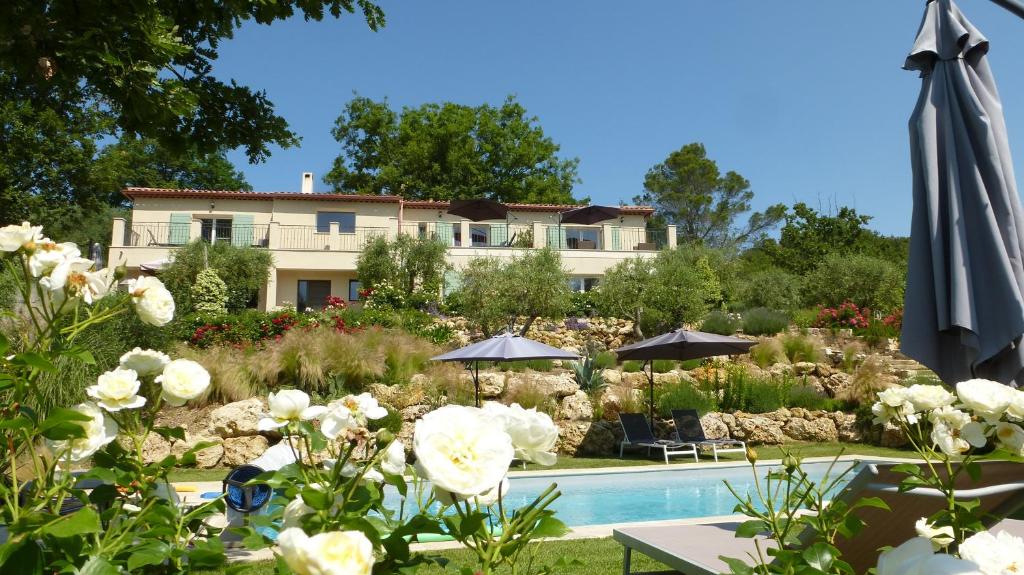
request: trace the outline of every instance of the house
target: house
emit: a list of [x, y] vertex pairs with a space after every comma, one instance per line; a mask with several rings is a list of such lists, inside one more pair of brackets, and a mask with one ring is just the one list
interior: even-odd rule
[[361, 249], [375, 237], [395, 238], [398, 234], [436, 238], [449, 245], [448, 259], [456, 270], [475, 256], [509, 257], [526, 250], [550, 246], [559, 249], [565, 266], [572, 276], [571, 285], [577, 292], [591, 289], [610, 266], [633, 256], [652, 257], [658, 249], [675, 246], [675, 230], [647, 231], [646, 222], [654, 210], [640, 206], [623, 206], [621, 217], [595, 225], [559, 225], [559, 213], [575, 206], [523, 204], [511, 204], [507, 221], [474, 222], [447, 213], [448, 202], [407, 200], [394, 196], [312, 193], [312, 174], [305, 173], [301, 192], [257, 192], [127, 187], [122, 193], [132, 201], [131, 219], [114, 218], [109, 265], [126, 265], [130, 277], [162, 265], [176, 247], [198, 239], [270, 250], [275, 264], [258, 301], [261, 310], [293, 305], [301, 309], [320, 306], [329, 294], [356, 301], [360, 287], [355, 266]]

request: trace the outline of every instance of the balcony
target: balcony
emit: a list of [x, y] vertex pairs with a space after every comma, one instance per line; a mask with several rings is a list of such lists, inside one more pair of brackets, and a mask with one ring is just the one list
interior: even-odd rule
[[388, 237], [388, 229], [373, 227], [356, 227], [350, 231], [342, 231], [336, 228], [336, 224], [332, 224], [332, 228], [328, 232], [318, 231], [317, 226], [279, 226], [279, 240], [272, 248], [286, 250], [315, 251], [332, 251], [359, 252], [374, 239], [380, 237]]
[[226, 242], [237, 246], [268, 247], [269, 239], [269, 224], [256, 224], [218, 225], [204, 229], [202, 225], [194, 226], [190, 223], [164, 222], [134, 222], [124, 227], [123, 246], [134, 247], [175, 247], [180, 246], [200, 237], [212, 242]]
[[413, 237], [438, 239], [450, 247], [477, 248], [538, 248], [546, 246], [562, 250], [611, 251], [657, 251], [673, 246], [674, 230], [671, 226], [666, 230], [651, 230], [641, 227], [611, 226], [564, 226], [535, 224], [482, 224], [471, 222], [456, 222], [428, 221], [424, 222], [403, 222], [400, 227], [400, 233]]

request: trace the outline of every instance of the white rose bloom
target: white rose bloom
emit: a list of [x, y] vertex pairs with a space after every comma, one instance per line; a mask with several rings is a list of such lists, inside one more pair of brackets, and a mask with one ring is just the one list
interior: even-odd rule
[[292, 527], [281, 532], [277, 541], [284, 561], [296, 575], [370, 575], [374, 561], [372, 544], [361, 531], [337, 531], [317, 534], [312, 537], [307, 536], [300, 528]]
[[913, 406], [914, 411], [919, 412], [930, 411], [938, 408], [952, 405], [957, 397], [941, 385], [929, 385], [915, 384], [906, 389], [905, 395], [905, 399], [910, 402]]
[[1000, 445], [1009, 451], [1017, 455], [1024, 456], [1024, 430], [1020, 425], [1003, 422], [999, 422], [995, 428], [995, 437]]
[[379, 419], [387, 416], [387, 410], [383, 407], [368, 392], [357, 395], [349, 395], [329, 403], [321, 424], [321, 432], [330, 439], [335, 439], [346, 430], [359, 427], [365, 427], [368, 419]]
[[436, 487], [462, 497], [470, 497], [481, 494], [497, 486], [504, 477], [514, 456], [514, 450], [510, 436], [501, 428], [493, 424], [482, 410], [470, 407], [449, 405], [428, 413], [416, 422], [414, 437], [414, 451], [417, 457], [417, 467]]
[[355, 416], [349, 409], [335, 401], [328, 404], [327, 408], [328, 410], [321, 420], [321, 433], [329, 439], [335, 439], [348, 430], [360, 427]]
[[971, 417], [967, 413], [949, 406], [945, 406], [931, 411], [928, 416], [929, 421], [935, 424], [941, 423], [955, 429], [960, 429], [971, 422]]
[[876, 571], [876, 575], [984, 575], [974, 563], [945, 554], [934, 554], [930, 538], [918, 537], [909, 540], [898, 546], [880, 554]]
[[404, 473], [406, 468], [406, 455], [404, 446], [400, 440], [394, 440], [388, 446], [381, 461], [381, 469], [386, 473], [390, 475], [400, 475]]
[[88, 421], [74, 422], [85, 430], [85, 436], [80, 438], [47, 442], [58, 460], [67, 458], [74, 462], [79, 462], [88, 458], [115, 439], [118, 431], [116, 423], [106, 415], [98, 406], [91, 402], [83, 402], [72, 409], [92, 418]]
[[1024, 540], [1003, 531], [996, 533], [985, 531], [973, 535], [960, 544], [958, 550], [962, 558], [978, 565], [980, 572], [986, 575], [1000, 575], [1024, 572]]
[[81, 260], [81, 253], [76, 244], [69, 242], [57, 243], [42, 237], [36, 244], [28, 263], [30, 273], [37, 278], [51, 274], [59, 265], [68, 260]]
[[7, 252], [11, 252], [16, 251], [27, 244], [33, 244], [42, 240], [42, 226], [33, 226], [28, 222], [24, 222], [20, 225], [8, 225], [0, 228], [0, 251]]
[[145, 276], [128, 281], [128, 290], [139, 318], [145, 323], [159, 327], [165, 325], [173, 319], [175, 308], [173, 297], [160, 280], [154, 277]]
[[97, 384], [86, 389], [87, 395], [95, 399], [100, 406], [108, 411], [115, 412], [124, 409], [133, 409], [141, 407], [146, 404], [146, 398], [137, 394], [140, 384], [137, 374], [134, 370], [119, 368], [100, 375], [97, 380]]
[[91, 304], [106, 296], [109, 292], [114, 283], [114, 271], [108, 268], [95, 271], [72, 272], [68, 280], [69, 290], [73, 297], [81, 297], [87, 304]]
[[544, 465], [554, 465], [558, 458], [554, 451], [558, 436], [558, 429], [549, 416], [532, 408], [528, 410], [523, 408], [517, 403], [507, 407], [497, 402], [488, 402], [483, 409], [485, 413], [500, 421], [512, 440], [516, 458]]
[[1011, 391], [1011, 401], [1006, 411], [1007, 415], [1017, 420], [1024, 420], [1024, 391], [1016, 390]]
[[932, 543], [934, 552], [944, 548], [954, 541], [955, 536], [952, 526], [933, 527], [926, 518], [921, 518], [915, 524], [915, 529], [919, 537], [924, 537], [930, 539]]
[[302, 517], [315, 512], [313, 508], [305, 504], [301, 496], [298, 496], [287, 504], [283, 511], [283, 526], [286, 530], [291, 527], [301, 527], [301, 521]]
[[[52, 291], [57, 291], [62, 290], [66, 287], [80, 289], [86, 286], [86, 280], [84, 274], [92, 268], [93, 262], [90, 260], [78, 257], [68, 257], [62, 259], [48, 274], [40, 279], [39, 283], [42, 288]], [[78, 286], [69, 285], [69, 280], [73, 278]]]
[[178, 359], [168, 363], [161, 374], [155, 378], [155, 382], [161, 384], [163, 398], [170, 406], [181, 406], [189, 400], [197, 398], [205, 392], [210, 384], [210, 375], [200, 364], [194, 361], [185, 359]]
[[121, 367], [133, 370], [141, 377], [146, 377], [160, 373], [171, 360], [169, 356], [162, 352], [150, 349], [144, 350], [138, 347], [122, 355], [119, 361]]
[[1008, 408], [1013, 398], [1013, 389], [1003, 384], [994, 381], [982, 379], [973, 379], [956, 384], [956, 389], [958, 397], [963, 404], [977, 415], [991, 422], [998, 420]]
[[268, 431], [282, 427], [293, 421], [315, 419], [327, 411], [327, 407], [319, 406], [310, 406], [310, 397], [304, 391], [293, 389], [286, 389], [278, 392], [269, 394], [268, 401], [271, 417], [263, 418], [258, 422], [258, 431]]
[[872, 412], [875, 416], [874, 423], [879, 424], [884, 424], [896, 419], [902, 418], [912, 425], [917, 423], [918, 419], [910, 402], [906, 401], [897, 406], [891, 406], [884, 402], [880, 401], [872, 405]]
[[887, 406], [896, 408], [904, 405], [907, 401], [907, 388], [900, 386], [892, 386], [878, 393], [878, 400]]
[[971, 420], [970, 416], [966, 413], [948, 406], [933, 410], [928, 416], [933, 425], [931, 436], [932, 441], [946, 454], [952, 456], [960, 455], [969, 450], [972, 446], [979, 448], [985, 446], [988, 441], [982, 425]]

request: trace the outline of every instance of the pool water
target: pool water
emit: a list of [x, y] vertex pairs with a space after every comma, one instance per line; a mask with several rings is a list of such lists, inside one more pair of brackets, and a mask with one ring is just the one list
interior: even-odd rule
[[[755, 492], [753, 474], [749, 466], [700, 469], [659, 469], [591, 474], [524, 476], [510, 478], [510, 490], [503, 500], [506, 510], [522, 507], [530, 503], [554, 481], [562, 494], [550, 507], [558, 512], [556, 516], [570, 527], [661, 520], [693, 518], [733, 514], [737, 500], [723, 483], [728, 480], [738, 493]], [[820, 481], [828, 469], [829, 463], [807, 463], [803, 467], [813, 481]], [[851, 466], [853, 462], [841, 462], [833, 468], [832, 478]], [[762, 482], [771, 467], [759, 465], [757, 470]], [[398, 502], [397, 492], [388, 496], [396, 509]], [[844, 477], [844, 482], [856, 475], [856, 469]]]

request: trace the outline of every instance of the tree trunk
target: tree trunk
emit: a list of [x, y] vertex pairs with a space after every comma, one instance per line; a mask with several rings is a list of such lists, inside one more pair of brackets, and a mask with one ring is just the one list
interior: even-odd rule
[[539, 316], [529, 316], [523, 326], [521, 330], [519, 335], [525, 337], [529, 329], [537, 318]]
[[634, 313], [632, 320], [633, 320], [633, 332], [639, 341], [645, 338], [641, 328], [640, 319], [642, 316], [642, 309], [637, 308]]

